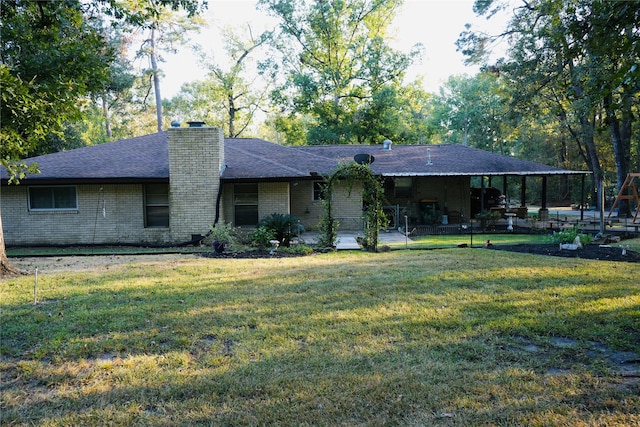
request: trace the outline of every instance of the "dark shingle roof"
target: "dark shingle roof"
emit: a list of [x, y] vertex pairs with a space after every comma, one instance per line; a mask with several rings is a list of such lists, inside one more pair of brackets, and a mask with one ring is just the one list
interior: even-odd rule
[[[395, 145], [388, 151], [380, 145], [340, 145], [295, 147], [278, 145], [261, 139], [226, 138], [225, 143], [226, 167], [222, 176], [223, 180], [310, 178], [313, 171], [321, 175], [329, 174], [339, 163], [352, 161], [356, 154], [370, 154], [376, 159], [371, 166], [375, 173], [390, 176], [455, 176], [506, 175], [552, 175], [585, 173], [576, 171], [570, 171], [484, 151], [460, 145]], [[42, 173], [30, 176], [24, 181], [33, 183], [134, 182], [167, 181], [169, 177], [167, 131], [159, 133], [27, 159], [27, 163], [37, 162]], [[7, 172], [2, 168], [2, 180], [6, 182]]]
[[461, 145], [444, 144], [440, 145], [395, 145], [389, 150], [385, 149], [380, 145], [359, 145], [313, 146], [300, 147], [297, 149], [305, 152], [332, 158], [339, 162], [347, 162], [353, 160], [354, 156], [361, 153], [374, 156], [374, 161], [371, 165], [372, 170], [377, 174], [388, 176], [460, 176], [503, 175], [543, 175], [576, 174], [585, 172], [570, 171], [481, 150]]
[[[28, 176], [23, 182], [39, 181], [37, 183], [62, 182], [126, 182], [168, 180], [169, 175], [167, 133], [161, 132], [154, 134], [61, 152], [31, 158], [26, 160], [26, 164], [37, 163], [40, 170], [39, 174]], [[2, 176], [3, 180], [7, 178], [6, 171], [2, 167]]]
[[336, 167], [337, 162], [330, 158], [300, 151], [292, 147], [279, 145], [260, 139], [225, 139], [225, 148], [226, 168], [223, 174], [223, 179], [245, 179], [296, 178], [309, 177], [312, 171], [327, 173]]

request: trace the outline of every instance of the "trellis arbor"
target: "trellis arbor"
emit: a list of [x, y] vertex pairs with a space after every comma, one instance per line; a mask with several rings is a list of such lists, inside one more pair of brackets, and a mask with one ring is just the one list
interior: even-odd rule
[[363, 187], [362, 192], [364, 227], [363, 247], [369, 251], [377, 251], [379, 230], [385, 227], [388, 220], [383, 211], [384, 192], [382, 178], [374, 174], [368, 164], [361, 164], [354, 162], [338, 165], [335, 171], [326, 177], [323, 185], [322, 200], [324, 207], [323, 215], [319, 226], [321, 233], [319, 241], [320, 245], [327, 247], [336, 247], [338, 222], [335, 218], [332, 207], [332, 203], [335, 183], [340, 182], [347, 186], [350, 193], [355, 183], [361, 183]]

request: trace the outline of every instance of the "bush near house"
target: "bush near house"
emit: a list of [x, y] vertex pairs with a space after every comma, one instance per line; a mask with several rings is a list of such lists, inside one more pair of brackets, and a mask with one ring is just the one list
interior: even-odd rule
[[287, 247], [290, 246], [291, 238], [305, 231], [304, 227], [301, 223], [298, 218], [289, 214], [274, 213], [265, 217], [260, 221], [259, 226], [274, 233], [275, 239], [279, 241], [281, 246]]
[[549, 243], [560, 244], [573, 243], [578, 236], [582, 245], [586, 245], [592, 241], [592, 235], [582, 232], [576, 225], [571, 228], [560, 231], [554, 231], [552, 235], [549, 236]]
[[216, 244], [222, 244], [223, 250], [225, 247], [230, 248], [237, 248], [240, 244], [241, 237], [239, 233], [238, 229], [231, 224], [222, 222], [222, 221], [211, 227], [209, 236], [212, 240], [214, 247], [216, 247]]

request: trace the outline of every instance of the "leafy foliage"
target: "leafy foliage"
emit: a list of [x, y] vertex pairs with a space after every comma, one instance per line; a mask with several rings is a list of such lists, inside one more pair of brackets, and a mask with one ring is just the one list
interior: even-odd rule
[[507, 145], [509, 129], [505, 126], [509, 112], [508, 104], [509, 98], [503, 83], [496, 74], [488, 72], [482, 72], [473, 77], [461, 76], [452, 76], [441, 88], [439, 94], [434, 96], [430, 101], [433, 109], [429, 117], [438, 134], [438, 138], [441, 142], [468, 145], [485, 150], [505, 154], [510, 151]]
[[[273, 101], [295, 115], [306, 117], [307, 126], [307, 144], [331, 144], [360, 142], [380, 139], [380, 132], [389, 132], [388, 126], [398, 126], [393, 117], [384, 117], [392, 112], [397, 103], [387, 90], [401, 84], [406, 69], [418, 53], [418, 49], [406, 55], [393, 49], [387, 44], [387, 29], [401, 2], [397, 0], [374, 1], [370, 0], [301, 2], [294, 0], [262, 0], [258, 3], [270, 13], [280, 19], [280, 32], [276, 48], [281, 57], [271, 63], [284, 77], [284, 81], [273, 93]], [[380, 116], [385, 125], [378, 124], [371, 128], [358, 124], [365, 114], [370, 122], [376, 109], [383, 109], [385, 113]]]
[[3, 129], [0, 157], [4, 163], [33, 153], [50, 133], [61, 135], [65, 121], [77, 118], [80, 111], [78, 99], [101, 89], [108, 78], [108, 69], [104, 66], [113, 60], [114, 52], [109, 45], [105, 44], [102, 35], [103, 22], [97, 18], [89, 20], [84, 16], [82, 3], [78, 1], [54, 2], [38, 2], [16, 0], [0, 2], [0, 15], [2, 23], [2, 37], [0, 41], [2, 92], [1, 120]]
[[276, 239], [276, 232], [270, 229], [265, 226], [260, 226], [250, 233], [248, 237], [252, 245], [262, 249], [271, 247], [270, 241]]
[[290, 246], [291, 238], [305, 231], [304, 227], [301, 223], [298, 218], [290, 214], [273, 213], [260, 220], [259, 226], [263, 227], [267, 230], [272, 232], [275, 237], [275, 239], [279, 241], [281, 246], [287, 247]]
[[[592, 174], [592, 188], [596, 188], [599, 181], [605, 177], [607, 158], [615, 159], [616, 180], [619, 188], [630, 169], [632, 126], [638, 123], [638, 94], [640, 90], [640, 69], [637, 64], [640, 57], [640, 10], [635, 2], [592, 0], [533, 0], [515, 8], [512, 18], [503, 32], [494, 36], [469, 30], [462, 34], [458, 46], [472, 62], [485, 62], [487, 50], [496, 40], [505, 39], [509, 44], [507, 56], [492, 64], [484, 64], [505, 79], [513, 110], [523, 116], [542, 115], [564, 128], [563, 134], [573, 143], [581, 158]], [[474, 3], [476, 12], [491, 17], [496, 10], [506, 9], [510, 2], [501, 0], [479, 0]], [[635, 147], [635, 158], [640, 159], [640, 147]], [[605, 140], [605, 132], [610, 133], [609, 138]]]
[[582, 244], [585, 245], [592, 241], [592, 235], [582, 232], [576, 225], [574, 227], [560, 231], [554, 231], [552, 235], [550, 235], [548, 239], [550, 243], [559, 244], [573, 243], [578, 236]]
[[253, 54], [270, 40], [272, 34], [268, 31], [254, 37], [249, 26], [246, 36], [228, 29], [224, 34], [224, 43], [230, 66], [224, 66], [202, 52], [202, 61], [209, 71], [207, 79], [183, 85], [180, 93], [167, 103], [167, 109], [173, 117], [182, 120], [198, 117], [209, 124], [221, 127], [226, 135], [231, 138], [236, 138], [245, 133], [253, 123], [257, 112], [265, 108], [269, 87], [268, 82], [263, 88], [255, 89], [261, 85], [256, 83], [258, 76], [250, 79], [249, 74]]
[[209, 236], [213, 242], [218, 242], [223, 244], [232, 248], [238, 247], [240, 243], [241, 237], [238, 229], [229, 223], [225, 223], [221, 221], [216, 224], [210, 228]]
[[475, 216], [481, 223], [481, 227], [484, 231], [494, 229], [497, 222], [501, 217], [501, 213], [498, 211], [484, 210]]

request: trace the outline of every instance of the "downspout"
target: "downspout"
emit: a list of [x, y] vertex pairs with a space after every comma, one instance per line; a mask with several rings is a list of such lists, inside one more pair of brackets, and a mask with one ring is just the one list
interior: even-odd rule
[[[216, 201], [215, 219], [214, 220], [213, 226], [214, 226], [219, 222], [220, 212], [221, 199], [223, 191], [223, 188], [222, 183], [220, 183]], [[210, 230], [209, 233], [207, 234], [210, 234]]]

